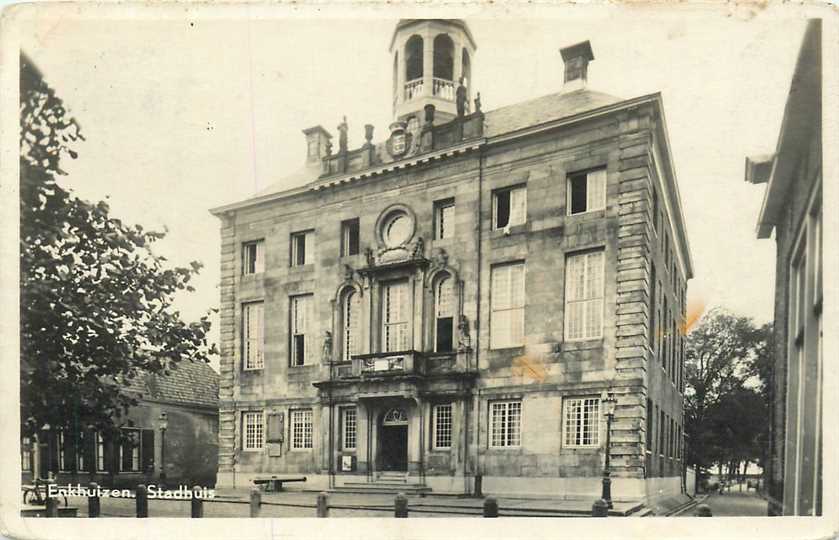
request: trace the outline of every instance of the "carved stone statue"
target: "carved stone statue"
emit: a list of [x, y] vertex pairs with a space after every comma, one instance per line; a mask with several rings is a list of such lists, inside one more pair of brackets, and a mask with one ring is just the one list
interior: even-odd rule
[[347, 264], [343, 264], [343, 270], [344, 278], [346, 281], [350, 281], [352, 279], [354, 271], [352, 267]]
[[459, 80], [459, 85], [456, 90], [456, 102], [457, 114], [458, 118], [462, 118], [465, 114], [467, 106], [467, 92], [466, 88], [463, 83], [464, 80], [462, 76]]
[[339, 152], [343, 153], [347, 152], [348, 146], [348, 142], [347, 137], [348, 127], [346, 119], [346, 116], [344, 116], [342, 121], [337, 128], [339, 132]]
[[436, 258], [439, 265], [443, 267], [447, 267], [448, 263], [449, 256], [447, 252], [444, 248], [438, 248], [437, 252], [437, 256]]
[[458, 351], [463, 351], [467, 350], [471, 348], [471, 338], [469, 328], [469, 322], [466, 316], [461, 314], [458, 326], [459, 341], [458, 346]]
[[375, 266], [375, 259], [374, 252], [372, 248], [368, 246], [368, 247], [365, 248], [365, 256], [367, 263], [368, 267], [371, 267]]
[[324, 362], [331, 362], [332, 358], [332, 353], [333, 341], [331, 332], [327, 330], [324, 334], [324, 337], [322, 351], [322, 358]]
[[418, 237], [414, 245], [414, 249], [412, 254], [412, 258], [419, 258], [423, 257], [424, 253], [424, 241], [422, 237]]
[[477, 92], [476, 96], [474, 99], [475, 110], [476, 114], [481, 112], [481, 105], [480, 92]]

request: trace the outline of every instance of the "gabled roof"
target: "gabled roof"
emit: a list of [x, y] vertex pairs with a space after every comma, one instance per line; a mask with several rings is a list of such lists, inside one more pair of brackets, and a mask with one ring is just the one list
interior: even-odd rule
[[126, 391], [140, 394], [139, 398], [144, 399], [191, 406], [218, 407], [218, 399], [219, 376], [206, 362], [183, 360], [169, 367], [170, 375], [143, 373], [126, 383]]

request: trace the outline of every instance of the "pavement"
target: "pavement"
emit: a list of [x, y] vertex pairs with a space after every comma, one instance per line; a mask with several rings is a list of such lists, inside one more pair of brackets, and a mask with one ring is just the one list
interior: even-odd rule
[[[593, 501], [552, 498], [497, 498], [500, 517], [590, 517]], [[432, 495], [408, 497], [409, 517], [482, 517], [484, 498]], [[329, 517], [393, 517], [394, 494], [329, 493]], [[316, 517], [317, 492], [299, 491], [288, 491], [280, 493], [262, 493], [261, 517]], [[247, 490], [220, 492], [215, 499], [204, 503], [204, 517], [249, 517], [249, 502]], [[150, 499], [148, 513], [149, 517], [190, 517], [190, 500], [158, 500]], [[131, 517], [135, 515], [136, 503], [135, 499], [101, 498], [100, 503], [102, 517]], [[640, 509], [640, 503], [614, 502], [610, 515], [615, 516], [630, 514]], [[68, 505], [79, 508], [78, 517], [86, 517], [88, 504], [85, 498], [69, 497]]]
[[713, 517], [747, 516], [752, 517], [766, 517], [768, 509], [768, 501], [755, 492], [742, 492], [733, 491], [720, 494], [712, 494], [703, 502], [711, 508]]

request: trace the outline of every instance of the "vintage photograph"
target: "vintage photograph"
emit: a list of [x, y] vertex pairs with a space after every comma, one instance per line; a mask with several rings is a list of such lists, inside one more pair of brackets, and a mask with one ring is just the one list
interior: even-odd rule
[[48, 6], [5, 14], [19, 35], [19, 192], [19, 231], [5, 247], [19, 258], [19, 403], [7, 403], [8, 414], [19, 414], [19, 513], [21, 517], [344, 518], [586, 518], [823, 516], [823, 391], [822, 28], [834, 21], [801, 11], [732, 5], [705, 10], [570, 10], [543, 16], [404, 18], [396, 8], [358, 19], [253, 9], [91, 10], [60, 18]]

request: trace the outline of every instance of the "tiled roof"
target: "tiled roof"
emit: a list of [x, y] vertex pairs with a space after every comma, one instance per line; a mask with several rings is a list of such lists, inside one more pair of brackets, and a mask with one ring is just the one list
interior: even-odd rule
[[571, 92], [551, 94], [497, 109], [485, 113], [484, 133], [486, 137], [492, 137], [582, 113], [620, 102], [622, 99], [606, 94], [585, 89]]
[[144, 373], [128, 382], [126, 390], [139, 393], [142, 398], [188, 405], [210, 406], [217, 407], [218, 403], [218, 396], [219, 376], [206, 362], [184, 360], [172, 365], [169, 369], [169, 375]]
[[[571, 116], [621, 102], [621, 98], [586, 89], [582, 89], [571, 92], [555, 93], [485, 112], [484, 136], [489, 138]], [[318, 180], [321, 168], [317, 167], [305, 167], [271, 184], [250, 198], [254, 199], [272, 194], [290, 191]], [[384, 142], [376, 144], [380, 160], [391, 161], [390, 156], [383, 152]]]

